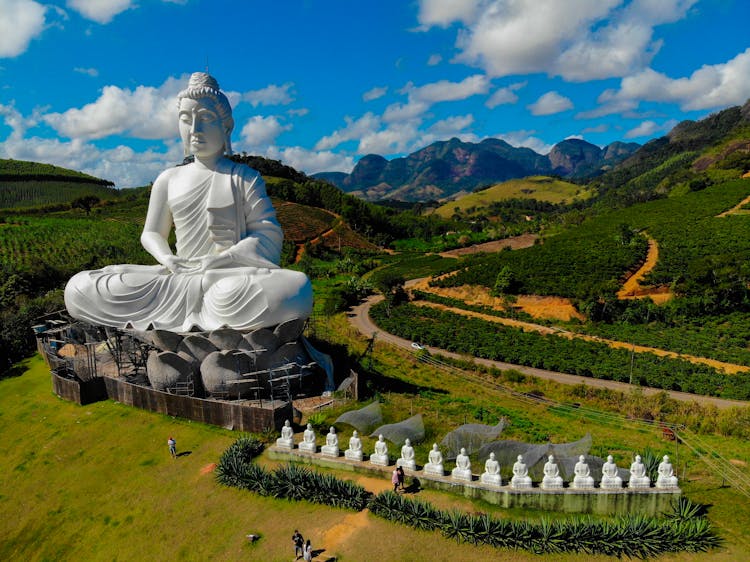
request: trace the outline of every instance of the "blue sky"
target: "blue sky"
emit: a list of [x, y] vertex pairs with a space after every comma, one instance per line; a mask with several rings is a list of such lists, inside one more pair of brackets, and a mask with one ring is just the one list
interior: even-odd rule
[[682, 119], [697, 119], [750, 98], [750, 2], [743, 0], [379, 0], [286, 1], [164, 0], [68, 0], [64, 1], [0, 0], [0, 157], [49, 162], [113, 180], [120, 187], [144, 185], [182, 158], [177, 134], [175, 97], [191, 72], [208, 68], [231, 98], [235, 114], [234, 150], [270, 156], [309, 173], [334, 170], [347, 171], [366, 153], [396, 157], [453, 136], [474, 142], [492, 136], [545, 153], [564, 137], [579, 137], [601, 146], [616, 140], [646, 141], [664, 134]]

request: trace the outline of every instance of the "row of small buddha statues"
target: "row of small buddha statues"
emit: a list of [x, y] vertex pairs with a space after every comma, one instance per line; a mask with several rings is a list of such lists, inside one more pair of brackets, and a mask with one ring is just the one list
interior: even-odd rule
[[[573, 489], [595, 489], [595, 482], [584, 455], [580, 455], [574, 469], [574, 477], [568, 486]], [[544, 490], [559, 490], [565, 486], [553, 455], [549, 455], [543, 469], [544, 475], [539, 487]], [[631, 465], [628, 485], [629, 489], [648, 489], [652, 485], [641, 456], [637, 455]], [[599, 484], [600, 489], [620, 489], [624, 484], [613, 458], [610, 454], [602, 467], [602, 477]], [[532, 489], [532, 481], [522, 455], [518, 455], [512, 469], [511, 489]], [[679, 486], [668, 456], [666, 454], [659, 466], [655, 487], [661, 489], [673, 489]], [[485, 462], [484, 471], [478, 478], [481, 483], [490, 486], [501, 486], [500, 465], [493, 452]], [[451, 479], [472, 482], [471, 460], [463, 447], [455, 461], [456, 466], [451, 472]], [[437, 444], [433, 444], [423, 469], [424, 475], [444, 477], [443, 458]], [[372, 465], [389, 466], [388, 445], [381, 433], [375, 444], [373, 453], [368, 458]], [[320, 452], [323, 456], [338, 458], [341, 452], [335, 427], [330, 428]], [[415, 452], [410, 440], [406, 438], [396, 465], [416, 472]], [[344, 454], [347, 460], [364, 461], [361, 439], [355, 429]], [[317, 453], [316, 434], [310, 423], [306, 426], [302, 440], [297, 445], [300, 451]], [[295, 446], [292, 428], [287, 420], [276, 443], [277, 448], [292, 450]]]

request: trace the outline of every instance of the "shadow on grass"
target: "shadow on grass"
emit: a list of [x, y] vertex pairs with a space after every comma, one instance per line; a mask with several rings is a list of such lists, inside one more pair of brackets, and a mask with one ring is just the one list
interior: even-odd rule
[[421, 491], [421, 481], [416, 477], [412, 479], [411, 483], [407, 486], [403, 490], [405, 494], [415, 494]]
[[193, 452], [191, 451], [184, 451], [177, 454], [176, 457], [181, 457], [190, 455]]

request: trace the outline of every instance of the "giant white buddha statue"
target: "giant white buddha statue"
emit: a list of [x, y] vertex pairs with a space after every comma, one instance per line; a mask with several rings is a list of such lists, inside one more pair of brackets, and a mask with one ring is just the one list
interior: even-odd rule
[[[206, 73], [199, 72], [192, 75], [187, 88], [178, 95], [179, 130], [186, 156], [194, 155], [194, 162], [163, 171], [153, 183], [141, 243], [160, 265], [116, 265], [93, 271], [83, 271], [71, 278], [65, 289], [65, 305], [72, 317], [95, 324], [139, 330], [158, 329], [178, 332], [214, 330], [223, 327], [245, 330], [274, 326], [289, 320], [309, 317], [312, 305], [311, 283], [303, 273], [281, 269], [279, 265], [283, 234], [261, 176], [246, 165], [234, 163], [224, 155], [231, 154], [230, 136], [234, 125], [230, 104], [215, 79]], [[168, 241], [173, 227], [176, 240], [174, 253]]]

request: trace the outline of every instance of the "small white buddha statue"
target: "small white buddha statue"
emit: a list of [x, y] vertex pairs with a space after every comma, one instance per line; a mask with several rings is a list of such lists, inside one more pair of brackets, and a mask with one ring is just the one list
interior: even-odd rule
[[277, 448], [290, 449], [294, 449], [293, 434], [293, 430], [290, 424], [290, 420], [285, 420], [284, 425], [281, 430], [281, 436], [276, 440], [276, 444]]
[[533, 487], [531, 479], [528, 475], [528, 469], [526, 465], [523, 461], [523, 456], [518, 454], [517, 461], [513, 466], [513, 476], [511, 480], [511, 488], [522, 489]]
[[303, 440], [299, 443], [298, 447], [300, 451], [304, 451], [308, 452], [315, 453], [317, 449], [315, 441], [316, 437], [315, 432], [310, 423], [308, 423], [303, 433]]
[[344, 453], [346, 459], [358, 461], [362, 461], [363, 459], [362, 443], [357, 431], [354, 429], [352, 436], [349, 440], [349, 447]]
[[650, 486], [650, 479], [646, 472], [645, 466], [642, 462], [642, 459], [640, 455], [636, 455], [635, 460], [631, 465], [630, 470], [630, 475], [628, 487], [632, 489], [648, 489]]
[[329, 432], [326, 436], [326, 444], [321, 447], [321, 453], [326, 456], [337, 457], [339, 456], [340, 452], [338, 441], [338, 437], [335, 429], [332, 425], [329, 429]]
[[540, 487], [546, 490], [563, 488], [563, 480], [559, 473], [559, 469], [554, 460], [554, 456], [549, 454], [548, 459], [543, 468], [544, 475]]
[[456, 480], [472, 481], [471, 464], [470, 459], [466, 453], [466, 449], [462, 447], [460, 450], [459, 454], [456, 458], [456, 465], [451, 474], [452, 478]]
[[443, 461], [443, 457], [436, 443], [434, 443], [428, 455], [428, 463], [424, 467], [424, 472], [431, 475], [442, 476], [444, 475]]
[[664, 455], [663, 459], [658, 468], [658, 476], [655, 484], [656, 488], [665, 489], [678, 487], [678, 480], [676, 476], [674, 476], [673, 468], [668, 456]]
[[485, 467], [484, 472], [480, 477], [480, 481], [484, 484], [494, 486], [501, 486], [500, 466], [495, 457], [495, 453], [491, 452], [489, 457], [485, 462]]
[[389, 462], [388, 449], [387, 443], [386, 443], [382, 434], [380, 434], [377, 441], [376, 441], [373, 454], [370, 457], [370, 463], [383, 466], [388, 466]]
[[414, 449], [409, 438], [407, 438], [404, 444], [401, 449], [401, 457], [397, 461], [396, 466], [400, 466], [406, 469], [412, 470], [412, 471], [416, 470], [415, 454]]
[[594, 480], [590, 473], [589, 465], [585, 461], [585, 456], [580, 454], [579, 459], [574, 468], [574, 479], [571, 486], [575, 489], [579, 489], [594, 488]]
[[607, 457], [607, 462], [602, 465], [602, 479], [600, 485], [601, 489], [618, 489], [622, 488], [622, 479], [618, 473], [618, 468], [614, 462], [612, 454]]

